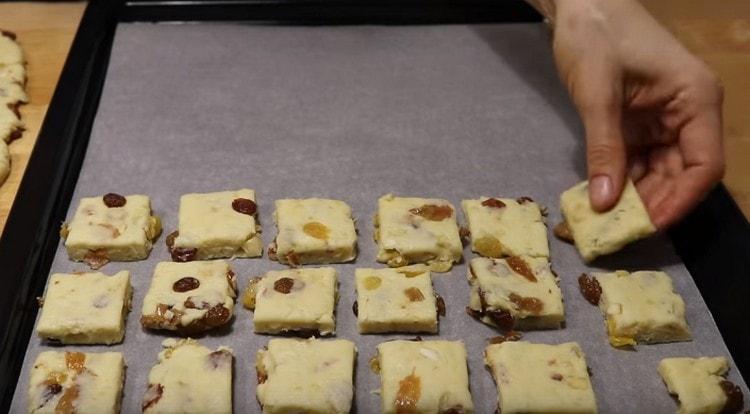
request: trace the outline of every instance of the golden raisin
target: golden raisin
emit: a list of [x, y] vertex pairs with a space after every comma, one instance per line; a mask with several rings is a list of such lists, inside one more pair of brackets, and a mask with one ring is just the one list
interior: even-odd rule
[[527, 311], [533, 314], [540, 314], [543, 308], [543, 303], [540, 299], [531, 297], [525, 297], [518, 295], [512, 292], [509, 296], [510, 301], [514, 303], [519, 309]]
[[370, 369], [373, 373], [378, 374], [380, 373], [380, 362], [378, 356], [374, 356], [369, 359], [369, 363], [368, 364]]
[[487, 257], [493, 257], [495, 258], [503, 256], [503, 246], [498, 239], [492, 236], [483, 236], [474, 241], [474, 250], [481, 255]]
[[257, 292], [258, 285], [261, 279], [259, 278], [254, 278], [250, 280], [250, 281], [243, 294], [242, 301], [244, 307], [248, 309], [254, 309], [255, 307]]
[[328, 227], [322, 223], [316, 222], [307, 222], [303, 227], [303, 232], [308, 235], [314, 238], [321, 240], [328, 240], [330, 231]]
[[446, 219], [452, 216], [453, 210], [450, 206], [446, 205], [441, 205], [427, 204], [420, 207], [410, 209], [409, 212], [415, 215], [420, 216], [430, 221], [441, 221]]
[[84, 369], [86, 356], [84, 353], [78, 352], [65, 352], [65, 359], [67, 368], [77, 373], [81, 373]]
[[379, 277], [375, 276], [369, 276], [364, 279], [364, 286], [366, 290], [374, 290], [380, 287], [382, 281]]
[[55, 414], [73, 414], [76, 412], [75, 408], [75, 402], [79, 395], [79, 387], [76, 383], [70, 387], [66, 389], [58, 402], [55, 408]]
[[512, 256], [505, 260], [508, 265], [515, 273], [519, 274], [528, 280], [532, 282], [538, 282], [533, 272], [526, 261], [520, 257], [516, 256]]
[[399, 273], [403, 274], [404, 276], [408, 278], [412, 278], [422, 274], [426, 272], [425, 271], [421, 271], [405, 270], [397, 269], [396, 271]]
[[423, 301], [425, 297], [424, 296], [421, 291], [421, 290], [415, 287], [411, 287], [404, 290], [405, 295], [409, 298], [410, 302], [416, 302]]
[[559, 223], [555, 226], [553, 230], [553, 234], [559, 239], [570, 243], [574, 242], [573, 236], [571, 231], [566, 221], [564, 221]]
[[421, 380], [414, 372], [399, 381], [399, 386], [394, 403], [396, 410], [398, 414], [415, 412], [419, 400], [421, 395]]

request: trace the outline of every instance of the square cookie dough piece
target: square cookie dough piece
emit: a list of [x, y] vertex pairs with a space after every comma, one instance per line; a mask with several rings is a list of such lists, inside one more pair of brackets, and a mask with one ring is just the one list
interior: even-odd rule
[[729, 367], [727, 359], [723, 357], [702, 357], [698, 358], [678, 357], [662, 359], [658, 367], [658, 371], [671, 394], [676, 396], [679, 400], [679, 414], [712, 414], [736, 412], [741, 411], [743, 403], [741, 389], [725, 379]]
[[587, 263], [599, 256], [615, 252], [632, 242], [649, 236], [655, 233], [656, 229], [650, 220], [648, 213], [632, 181], [628, 179], [617, 204], [609, 211], [602, 213], [594, 212], [590, 206], [587, 181], [582, 182], [561, 194], [560, 203], [563, 218], [571, 234], [579, 253]]
[[481, 197], [475, 200], [463, 200], [462, 205], [471, 236], [471, 250], [485, 257], [525, 256], [538, 257], [549, 257], [549, 251], [546, 227], [540, 206], [530, 198], [524, 197], [518, 199]]
[[641, 271], [630, 273], [622, 270], [611, 273], [591, 273], [600, 288], [601, 293], [598, 304], [605, 318], [610, 344], [615, 347], [635, 345], [637, 343], [656, 343], [686, 341], [691, 340], [691, 333], [685, 318], [685, 304], [680, 295], [674, 292], [671, 278], [665, 272], [651, 271]]
[[353, 219], [351, 209], [344, 201], [312, 198], [310, 199], [284, 199], [275, 201], [276, 209], [273, 216], [278, 228], [278, 234], [274, 242], [269, 248], [269, 257], [287, 265], [339, 263], [351, 261], [357, 256], [356, 247], [357, 237]]
[[487, 325], [494, 326], [504, 331], [516, 329], [524, 330], [543, 329], [560, 329], [565, 319], [562, 295], [556, 275], [552, 272], [550, 264], [546, 258], [537, 258], [521, 256], [513, 256], [505, 259], [475, 258], [471, 260], [467, 277], [471, 286], [470, 301], [468, 313]]
[[264, 414], [287, 413], [330, 414], [342, 414], [350, 412], [354, 393], [353, 375], [357, 351], [353, 342], [346, 340], [321, 340], [312, 338], [307, 340], [291, 339], [271, 339], [266, 348], [258, 351], [256, 359], [256, 367], [258, 383], [256, 391], [257, 397]]
[[414, 198], [398, 197], [388, 194], [378, 200], [378, 212], [375, 218], [375, 238], [379, 247], [377, 260], [391, 267], [399, 267], [416, 263], [426, 263], [434, 272], [448, 272], [454, 263], [460, 262], [462, 255], [462, 246], [456, 220], [455, 209], [448, 201], [440, 199]]
[[499, 412], [505, 414], [522, 413], [597, 413], [597, 407], [595, 397], [590, 380], [584, 354], [579, 345], [574, 342], [553, 345], [522, 342], [507, 342], [489, 345], [485, 351], [485, 361], [496, 383], [499, 394]]
[[[438, 299], [434, 293], [429, 269], [423, 265], [414, 265], [400, 268], [363, 269], [356, 269], [355, 274], [357, 295], [356, 310], [358, 320], [357, 325], [359, 333], [411, 332], [416, 333], [438, 333]], [[444, 312], [444, 302], [442, 306]]]
[[49, 280], [37, 328], [37, 334], [43, 338], [65, 344], [112, 344], [122, 342], [125, 331], [125, 322], [131, 303], [132, 291], [129, 271], [122, 271], [110, 276], [101, 273], [53, 274]]
[[262, 241], [260, 237], [260, 228], [256, 223], [257, 206], [255, 202], [255, 192], [250, 189], [241, 189], [236, 191], [228, 191], [211, 193], [187, 194], [181, 196], [177, 232], [171, 234], [167, 241], [173, 260], [178, 261], [205, 260], [214, 258], [237, 257], [259, 257], [262, 253]]
[[161, 223], [159, 217], [152, 214], [149, 196], [142, 195], [122, 196], [111, 192], [101, 197], [82, 198], [72, 221], [62, 226], [61, 235], [65, 240], [65, 246], [71, 260], [85, 262], [93, 269], [98, 269], [110, 261], [131, 261], [142, 260], [148, 257], [153, 242], [161, 232]]
[[142, 409], [144, 413], [221, 413], [232, 414], [232, 376], [233, 352], [229, 347], [220, 346], [215, 352], [191, 339], [176, 340], [168, 339], [162, 342], [165, 349], [158, 354], [158, 362], [151, 370], [148, 377], [148, 387], [142, 400]]
[[433, 340], [421, 341], [395, 340], [377, 345], [381, 382], [382, 413], [437, 413], [458, 412], [468, 414], [473, 413], [474, 409], [470, 394], [465, 345], [460, 341]]
[[244, 294], [243, 301], [246, 307], [254, 310], [254, 328], [256, 333], [278, 334], [288, 332], [294, 332], [304, 335], [330, 335], [335, 333], [335, 308], [338, 287], [337, 274], [334, 268], [328, 267], [295, 269], [268, 272], [261, 278], [252, 279]]
[[118, 352], [90, 353], [46, 351], [39, 354], [31, 369], [28, 399], [28, 412], [37, 414], [50, 413], [91, 413], [114, 414], [120, 412], [122, 392], [125, 373], [125, 366], [122, 354]]
[[229, 322], [232, 317], [236, 292], [236, 277], [227, 262], [223, 260], [184, 263], [166, 262], [157, 263], [150, 287], [145, 297], [142, 309], [141, 323], [145, 328], [171, 330], [183, 334], [191, 334], [216, 328]]

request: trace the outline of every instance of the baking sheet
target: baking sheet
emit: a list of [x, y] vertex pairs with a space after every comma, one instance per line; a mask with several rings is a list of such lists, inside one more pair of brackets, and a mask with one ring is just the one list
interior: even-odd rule
[[[110, 275], [122, 269], [131, 270], [134, 298], [123, 345], [51, 347], [32, 336], [11, 410], [25, 412], [29, 369], [40, 350], [123, 351], [128, 366], [122, 412], [139, 412], [148, 374], [167, 334], [143, 331], [139, 325], [140, 309], [156, 262], [169, 260], [163, 237], [176, 228], [180, 194], [251, 187], [256, 190], [265, 245], [276, 235], [272, 220], [273, 200], [281, 198], [327, 197], [348, 201], [358, 221], [360, 254], [354, 264], [333, 265], [339, 273], [340, 295], [337, 312], [337, 337], [355, 341], [359, 351], [356, 378], [356, 412], [379, 412], [379, 379], [366, 364], [380, 342], [414, 335], [358, 335], [351, 307], [354, 297], [353, 275], [355, 267], [376, 267], [372, 217], [379, 197], [385, 193], [446, 198], [458, 206], [461, 199], [482, 196], [531, 197], [550, 208], [550, 223], [559, 221], [558, 195], [585, 176], [581, 125], [556, 77], [546, 30], [538, 24], [392, 27], [282, 27], [235, 24], [119, 24], [107, 78], [84, 164], [68, 215], [70, 220], [80, 198], [109, 192], [150, 194], [155, 212], [162, 217], [165, 230], [147, 261], [108, 264], [102, 270]], [[612, 349], [608, 344], [600, 311], [586, 302], [577, 290], [577, 275], [587, 270], [573, 247], [557, 241], [549, 231], [552, 262], [561, 279], [567, 317], [564, 330], [525, 333], [525, 340], [552, 343], [579, 341], [586, 354], [601, 412], [674, 412], [676, 407], [656, 371], [659, 359], [670, 356], [729, 355], [712, 318], [695, 285], [666, 238], [658, 238], [639, 243], [597, 265], [603, 268], [660, 269], [672, 274], [676, 290], [686, 299], [688, 321], [696, 338], [691, 342], [637, 347], [636, 352]], [[472, 393], [477, 413], [494, 413], [497, 391], [482, 362], [482, 350], [495, 331], [465, 315], [469, 294], [464, 262], [447, 274], [434, 275], [435, 290], [446, 299], [447, 316], [441, 319], [439, 338], [465, 341], [468, 351]], [[231, 327], [199, 338], [209, 348], [227, 344], [235, 351], [234, 412], [260, 412], [255, 396], [254, 354], [272, 338], [252, 332], [252, 313], [238, 306]], [[250, 278], [283, 266], [264, 258], [232, 261], [242, 289]], [[51, 272], [85, 270], [82, 264], [70, 262], [60, 244]], [[748, 397], [748, 389], [733, 363], [729, 377]], [[466, 260], [474, 256], [467, 247], [463, 252]]]

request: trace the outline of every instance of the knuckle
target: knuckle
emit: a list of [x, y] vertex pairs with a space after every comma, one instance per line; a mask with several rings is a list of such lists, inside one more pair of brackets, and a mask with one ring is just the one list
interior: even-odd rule
[[621, 152], [621, 147], [615, 143], [605, 142], [590, 144], [587, 149], [587, 158], [589, 166], [596, 168], [608, 167], [617, 161], [620, 150]]

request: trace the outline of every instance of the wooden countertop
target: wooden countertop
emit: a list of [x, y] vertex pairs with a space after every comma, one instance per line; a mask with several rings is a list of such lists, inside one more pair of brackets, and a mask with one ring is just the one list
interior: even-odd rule
[[[750, 0], [724, 0], [718, 3], [714, 0], [642, 0], [649, 10], [690, 49], [706, 61], [723, 81], [726, 91], [724, 121], [727, 161], [727, 171], [724, 182], [747, 217], [750, 217], [750, 109], [750, 77], [747, 69], [750, 65]], [[21, 107], [21, 113], [26, 124], [26, 130], [21, 138], [10, 145], [12, 164], [11, 174], [0, 190], [0, 232], [4, 227], [7, 217], [65, 60], [84, 8], [84, 3], [22, 3], [0, 3], [0, 28], [15, 32], [24, 50], [27, 60], [29, 104]]]

